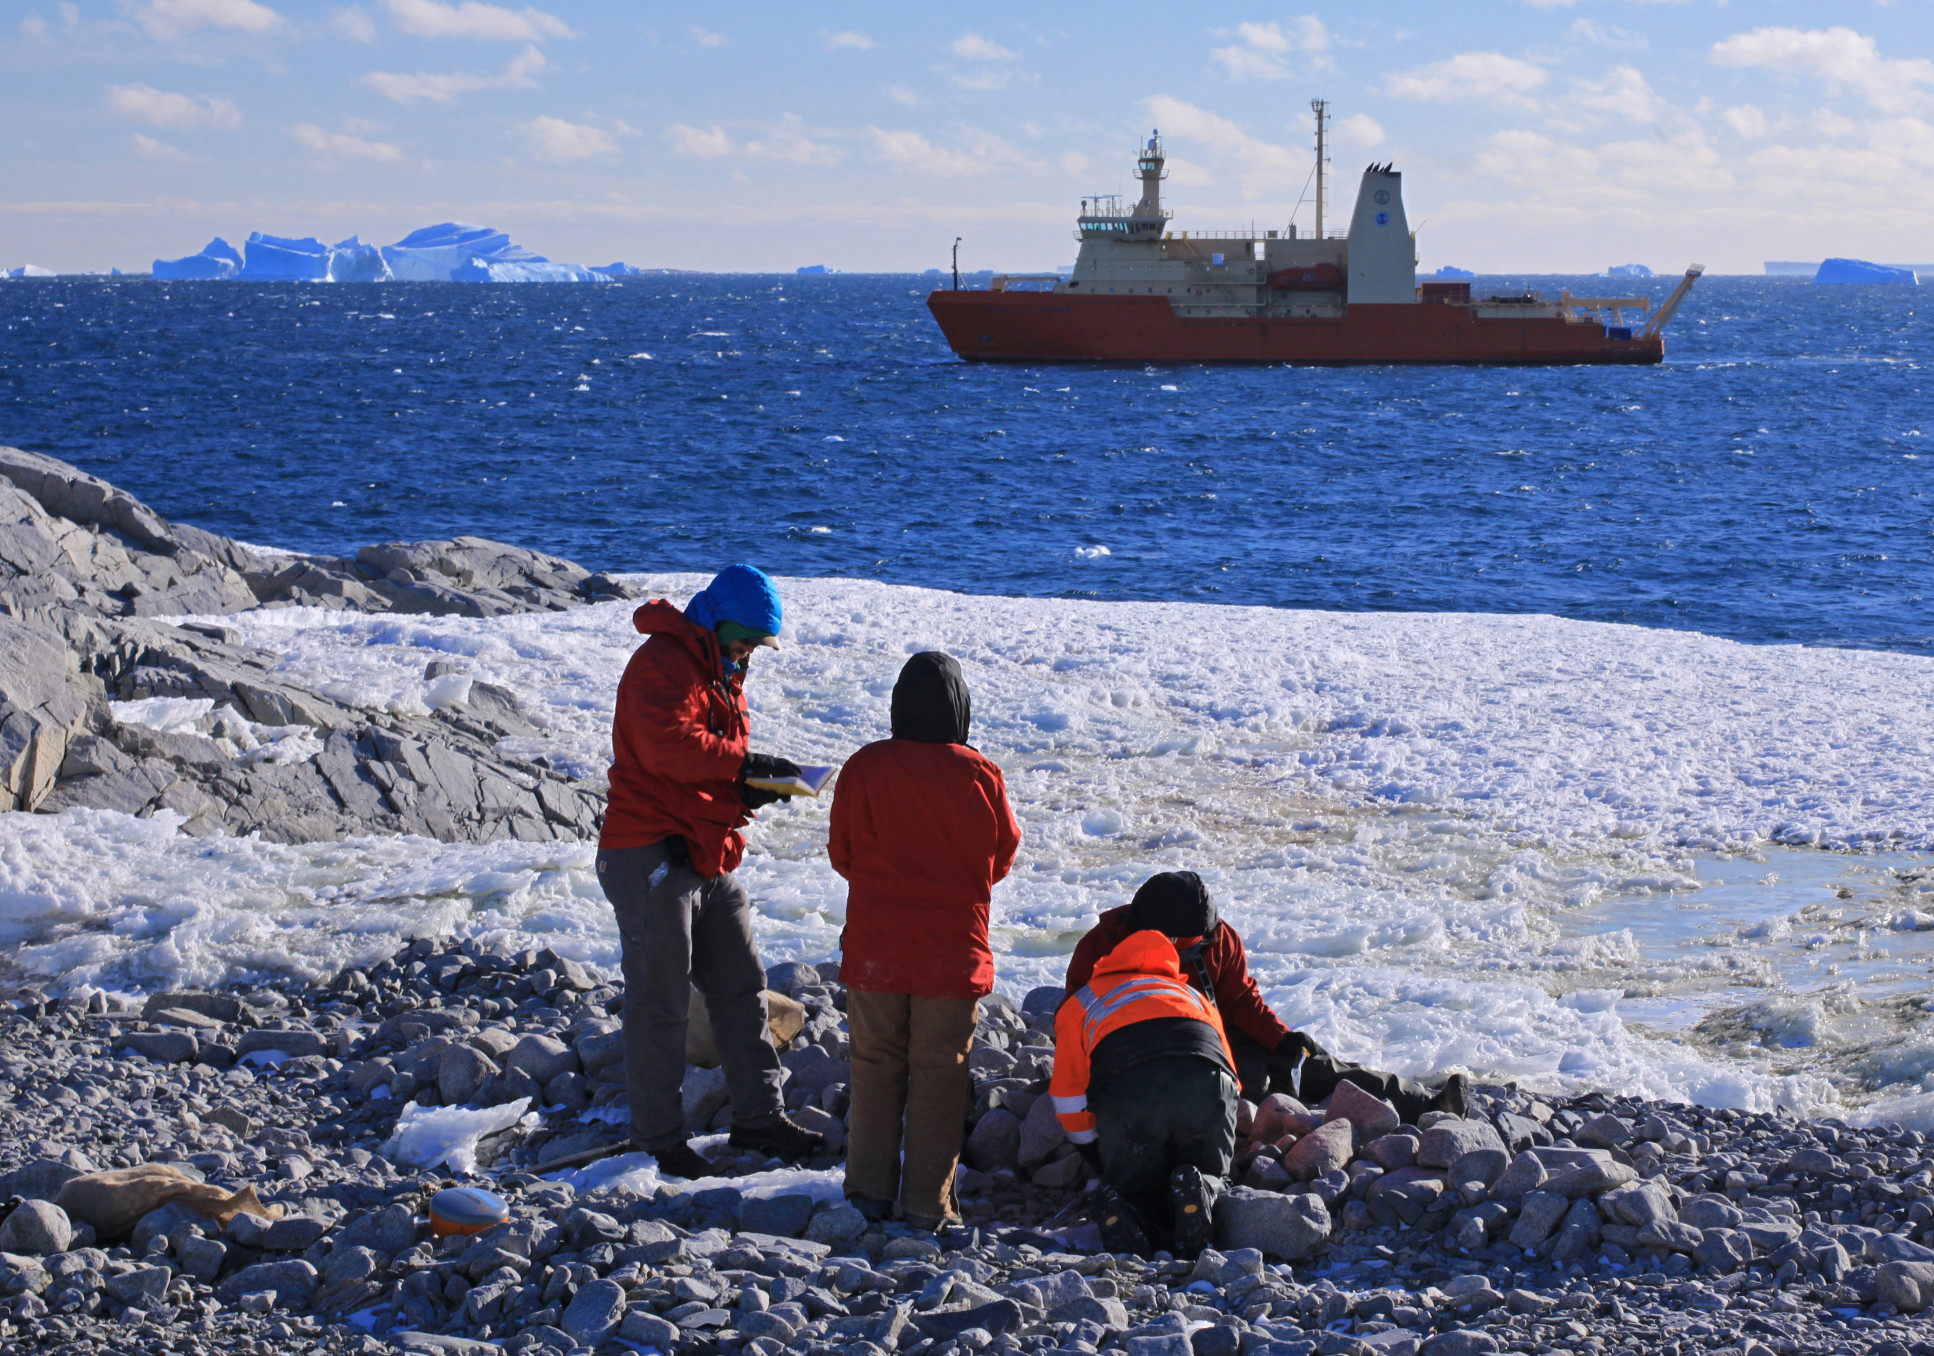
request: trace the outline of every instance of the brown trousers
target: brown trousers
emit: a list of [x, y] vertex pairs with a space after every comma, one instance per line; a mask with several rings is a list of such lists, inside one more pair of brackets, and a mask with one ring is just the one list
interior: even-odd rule
[[903, 1215], [938, 1221], [959, 1215], [954, 1182], [973, 1090], [966, 1062], [978, 1016], [978, 1000], [876, 993], [849, 988], [847, 1011], [851, 1066], [845, 1194], [890, 1205], [899, 1199]]

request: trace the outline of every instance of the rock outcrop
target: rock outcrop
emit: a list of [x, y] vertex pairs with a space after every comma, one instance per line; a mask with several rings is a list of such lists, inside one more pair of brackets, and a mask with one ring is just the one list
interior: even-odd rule
[[[231, 629], [205, 619], [257, 608], [296, 606], [478, 617], [554, 610], [629, 594], [620, 582], [557, 558], [476, 537], [365, 546], [355, 560], [268, 552], [168, 520], [126, 492], [53, 457], [0, 447], [0, 806], [52, 813], [78, 805], [146, 816], [167, 808], [183, 815], [188, 833], [258, 833], [272, 841], [317, 841], [370, 832], [417, 833], [448, 841], [580, 838], [596, 833], [605, 788], [499, 752], [499, 740], [538, 732], [511, 691], [473, 682], [468, 699], [421, 718], [353, 709], [277, 674], [278, 656], [239, 644]], [[109, 702], [182, 697], [207, 704], [187, 728], [156, 729], [113, 720]]]

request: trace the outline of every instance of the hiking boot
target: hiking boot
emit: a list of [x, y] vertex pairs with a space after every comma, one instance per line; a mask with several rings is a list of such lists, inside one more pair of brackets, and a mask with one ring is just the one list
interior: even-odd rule
[[1104, 1250], [1110, 1253], [1127, 1253], [1147, 1258], [1152, 1251], [1147, 1234], [1134, 1212], [1111, 1186], [1104, 1185], [1097, 1189], [1094, 1216], [1099, 1226]]
[[877, 1223], [889, 1220], [894, 1209], [891, 1203], [860, 1195], [851, 1195], [846, 1198], [847, 1203], [859, 1211], [867, 1221]]
[[696, 1151], [686, 1142], [681, 1142], [652, 1152], [662, 1174], [691, 1180], [713, 1176], [716, 1172], [714, 1165]]
[[963, 1222], [959, 1216], [951, 1215], [940, 1217], [933, 1217], [910, 1213], [903, 1215], [903, 1222], [914, 1229], [929, 1233], [938, 1234], [944, 1230], [961, 1226]]
[[1453, 1073], [1429, 1102], [1429, 1110], [1446, 1112], [1461, 1119], [1466, 1115], [1468, 1107], [1468, 1089], [1466, 1076], [1461, 1073]]
[[757, 1127], [733, 1127], [729, 1137], [729, 1145], [736, 1149], [746, 1149], [785, 1159], [809, 1159], [827, 1152], [827, 1141], [824, 1135], [809, 1130], [780, 1115], [771, 1124]]
[[1211, 1182], [1194, 1166], [1186, 1165], [1173, 1171], [1169, 1179], [1169, 1196], [1173, 1215], [1172, 1250], [1177, 1259], [1194, 1260], [1213, 1240], [1213, 1206], [1215, 1197]]

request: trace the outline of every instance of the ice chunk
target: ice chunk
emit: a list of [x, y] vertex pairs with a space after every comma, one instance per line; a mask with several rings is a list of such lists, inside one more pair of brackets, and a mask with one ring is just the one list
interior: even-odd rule
[[1617, 278], [1650, 278], [1656, 276], [1649, 267], [1641, 264], [1614, 265], [1607, 269], [1607, 276]]
[[56, 276], [54, 271], [31, 264], [27, 264], [12, 269], [0, 270], [0, 277], [12, 279], [41, 278], [50, 278]]
[[[393, 245], [383, 247], [382, 253], [395, 279], [410, 281], [449, 281], [456, 271], [474, 258], [500, 256], [515, 250], [506, 234], [491, 228], [462, 223], [443, 223], [414, 231]], [[538, 258], [518, 249], [517, 254], [530, 259]]]
[[392, 1137], [382, 1146], [382, 1153], [390, 1160], [426, 1169], [444, 1165], [459, 1174], [472, 1174], [478, 1169], [477, 1152], [481, 1139], [526, 1122], [526, 1129], [535, 1129], [542, 1121], [536, 1114], [525, 1115], [531, 1099], [523, 1098], [502, 1105], [483, 1108], [443, 1107], [421, 1108], [412, 1100], [399, 1115]]
[[452, 282], [609, 282], [610, 278], [602, 272], [577, 265], [559, 264], [538, 258], [516, 259], [473, 257], [450, 274]]
[[314, 238], [279, 238], [257, 232], [250, 235], [245, 245], [246, 262], [239, 276], [244, 281], [326, 280], [329, 276], [330, 249]]
[[593, 266], [590, 271], [615, 278], [619, 277], [638, 276], [645, 274], [648, 270], [629, 265], [621, 261], [617, 261], [603, 267]]

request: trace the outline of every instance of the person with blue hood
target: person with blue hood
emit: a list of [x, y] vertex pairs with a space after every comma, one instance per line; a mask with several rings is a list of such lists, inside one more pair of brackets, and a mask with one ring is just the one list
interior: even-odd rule
[[746, 846], [741, 830], [756, 809], [784, 797], [747, 785], [747, 779], [796, 775], [799, 767], [786, 759], [751, 752], [744, 684], [751, 655], [760, 647], [776, 648], [783, 612], [773, 580], [755, 567], [738, 563], [723, 571], [681, 611], [662, 598], [637, 608], [633, 625], [648, 638], [631, 657], [619, 686], [614, 719], [610, 792], [597, 855], [598, 879], [617, 916], [622, 946], [626, 1076], [634, 1145], [654, 1155], [663, 1171], [688, 1179], [712, 1174], [712, 1165], [689, 1146], [681, 1095], [692, 987], [703, 995], [733, 1108], [730, 1145], [797, 1160], [824, 1153], [827, 1141], [784, 1116], [781, 1065], [772, 1043], [748, 894], [734, 874]]

